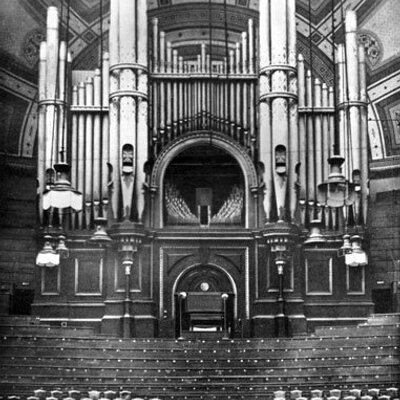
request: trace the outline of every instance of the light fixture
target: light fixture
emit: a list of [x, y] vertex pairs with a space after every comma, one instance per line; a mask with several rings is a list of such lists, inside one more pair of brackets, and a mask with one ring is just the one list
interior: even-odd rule
[[325, 244], [326, 242], [326, 238], [322, 235], [321, 230], [321, 221], [319, 220], [312, 220], [310, 223], [310, 233], [308, 237], [304, 242], [304, 245], [310, 246], [314, 245], [317, 246], [320, 244]]
[[95, 227], [95, 233], [90, 237], [89, 242], [92, 243], [102, 245], [107, 245], [111, 243], [112, 241], [111, 237], [108, 235], [106, 231], [107, 219], [103, 217], [99, 217], [94, 219]]
[[345, 256], [346, 254], [350, 254], [352, 251], [352, 246], [350, 242], [350, 235], [346, 234], [343, 237], [343, 245], [339, 248], [338, 252], [338, 256]]
[[69, 257], [69, 250], [65, 242], [66, 238], [64, 235], [60, 235], [58, 238], [58, 243], [56, 248], [56, 252], [59, 254], [62, 259], [65, 259]]
[[42, 267], [54, 267], [59, 265], [60, 263], [60, 254], [55, 251], [52, 246], [51, 242], [52, 238], [50, 235], [47, 235], [44, 237], [45, 241], [43, 248], [38, 254], [36, 258], [36, 265]]
[[359, 235], [355, 235], [350, 238], [350, 240], [352, 249], [351, 253], [345, 254], [345, 264], [351, 267], [353, 267], [364, 266], [368, 264], [368, 258], [366, 253], [362, 250], [361, 245], [362, 239]]
[[341, 168], [345, 160], [342, 156], [335, 155], [330, 157], [328, 161], [330, 166], [330, 172], [327, 181], [324, 182], [318, 185], [318, 202], [325, 205], [335, 208], [353, 204], [354, 200], [355, 185], [349, 182], [342, 173]]
[[69, 208], [75, 211], [82, 211], [82, 194], [78, 191], [72, 188], [71, 184], [68, 177], [70, 169], [70, 164], [63, 162], [61, 162], [54, 165], [54, 169], [56, 172], [56, 176], [54, 185], [43, 193], [43, 209], [47, 210], [50, 208], [64, 209]]

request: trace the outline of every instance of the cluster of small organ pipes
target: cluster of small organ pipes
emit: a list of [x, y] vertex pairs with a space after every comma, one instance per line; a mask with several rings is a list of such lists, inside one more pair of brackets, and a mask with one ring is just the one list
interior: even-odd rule
[[[193, 213], [185, 200], [175, 185], [166, 181], [165, 188], [165, 203], [168, 223], [185, 224], [200, 224], [200, 218]], [[242, 219], [242, 215], [244, 200], [244, 193], [242, 188], [236, 185], [233, 185], [231, 192], [220, 208], [210, 219], [210, 224], [240, 224]]]
[[153, 23], [152, 73], [151, 96], [152, 112], [150, 120], [150, 130], [152, 134], [154, 155], [156, 156], [161, 149], [172, 140], [183, 133], [199, 130], [212, 130], [229, 136], [240, 143], [254, 156], [256, 151], [256, 107], [257, 99], [256, 95], [257, 79], [254, 52], [254, 25], [253, 20], [249, 19], [247, 32], [242, 32], [241, 41], [235, 44], [234, 49], [230, 49], [228, 55], [220, 60], [212, 60], [212, 54], [206, 54], [212, 50], [204, 42], [200, 46], [201, 50], [194, 61], [184, 59], [179, 53], [174, 43], [167, 41], [165, 32], [158, 29], [158, 19], [154, 18]]
[[[90, 228], [94, 219], [100, 215], [112, 220], [132, 217], [134, 206], [140, 222], [144, 207], [145, 163], [149, 157], [156, 157], [172, 140], [180, 135], [198, 130], [211, 130], [230, 137], [241, 144], [256, 162], [263, 164], [264, 206], [266, 221], [285, 219], [306, 224], [316, 218], [324, 221], [327, 229], [342, 229], [348, 218], [350, 203], [354, 222], [359, 225], [365, 222], [367, 206], [368, 180], [366, 91], [364, 49], [357, 44], [355, 12], [347, 11], [345, 44], [339, 44], [336, 53], [337, 97], [332, 88], [314, 78], [310, 70], [306, 71], [302, 55], [296, 56], [295, 0], [267, 0], [260, 2], [259, 63], [255, 62], [255, 35], [253, 21], [249, 19], [247, 31], [241, 34], [241, 42], [231, 45], [227, 57], [217, 60], [212, 59], [212, 54], [206, 54], [206, 43], [201, 44], [197, 60], [185, 60], [177, 51], [178, 44], [166, 40], [167, 34], [158, 28], [158, 19], [152, 19], [152, 60], [147, 59], [147, 20], [145, 0], [128, 1], [116, 0], [111, 2], [110, 52], [103, 55], [102, 68], [92, 72], [70, 71], [71, 59], [65, 42], [59, 41], [57, 8], [49, 7], [46, 42], [41, 43], [39, 87], [39, 138], [38, 177], [40, 194], [47, 188], [46, 171], [51, 171], [54, 163], [63, 159], [71, 160], [71, 184], [83, 194], [83, 212], [69, 220], [73, 229]], [[339, 207], [332, 207], [320, 200], [318, 185], [327, 180], [331, 172], [328, 160], [334, 153], [344, 158], [343, 174], [358, 190], [356, 197]], [[67, 103], [71, 103], [71, 128], [67, 122]], [[151, 83], [147, 85], [149, 60]], [[335, 130], [335, 108], [338, 116]], [[85, 77], [85, 82], [76, 82]]]

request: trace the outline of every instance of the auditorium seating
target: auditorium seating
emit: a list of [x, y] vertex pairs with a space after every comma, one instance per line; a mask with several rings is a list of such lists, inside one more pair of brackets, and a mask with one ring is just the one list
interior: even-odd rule
[[[174, 399], [182, 398], [174, 395], [162, 398], [149, 396], [139, 397], [132, 396], [131, 391], [121, 390], [119, 391], [110, 391], [114, 393], [113, 398], [115, 400], [153, 400]], [[111, 392], [106, 390], [104, 392], [92, 391], [87, 392], [73, 391], [80, 394], [79, 396], [71, 397], [68, 396], [68, 392], [61, 392], [62, 394], [61, 398], [64, 400], [94, 400], [89, 394], [96, 392], [99, 400], [104, 400], [108, 399], [106, 392]], [[278, 391], [274, 392], [273, 397], [265, 396], [254, 396], [251, 398], [256, 398], [262, 400], [271, 398], [272, 400], [285, 399], [290, 399], [292, 391]], [[312, 397], [315, 390], [317, 390], [322, 394], [318, 398], [322, 400], [329, 399], [325, 395], [329, 394], [329, 390], [314, 389], [308, 392], [309, 397], [297, 397], [297, 399], [304, 400], [309, 400], [317, 397]], [[10, 395], [6, 397], [0, 397], [0, 400], [22, 400], [23, 396]], [[362, 395], [362, 393], [369, 391], [367, 389], [354, 388], [347, 391], [358, 391], [361, 395], [357, 399], [361, 399], [369, 395]], [[390, 388], [382, 390], [388, 394], [384, 395], [391, 400], [399, 400], [398, 398], [390, 395]], [[239, 397], [230, 395], [226, 397], [230, 399], [237, 398], [245, 400], [248, 396], [241, 396]], [[195, 398], [209, 398], [218, 399], [221, 397], [215, 396], [206, 396], [200, 395]], [[39, 398], [35, 396], [28, 396], [26, 400], [36, 400]], [[54, 397], [45, 395], [44, 400], [54, 400]], [[195, 397], [185, 395], [184, 399], [194, 398]], [[342, 400], [350, 396], [339, 397], [340, 400]]]
[[181, 340], [146, 339], [121, 339], [95, 335], [90, 329], [82, 328], [29, 325], [2, 326], [0, 340], [0, 394], [5, 400], [10, 396], [18, 396], [22, 399], [37, 400], [96, 400], [171, 399], [177, 400], [212, 399], [353, 400], [398, 400], [397, 384], [400, 380], [399, 323], [382, 325], [366, 324], [350, 327], [319, 327], [313, 335], [283, 339]]

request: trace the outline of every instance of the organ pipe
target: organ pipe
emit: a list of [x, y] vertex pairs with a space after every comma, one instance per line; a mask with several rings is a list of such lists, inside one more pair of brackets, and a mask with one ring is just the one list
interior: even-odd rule
[[360, 159], [361, 163], [361, 197], [362, 217], [362, 221], [365, 225], [367, 221], [368, 201], [368, 195], [369, 191], [368, 184], [368, 146], [367, 107], [367, 94], [366, 71], [366, 60], [365, 49], [363, 45], [360, 45], [359, 50], [359, 67], [360, 89], [360, 102], [362, 102], [362, 106], [360, 108], [360, 151], [361, 155]]
[[[66, 95], [66, 90], [65, 86], [66, 82], [67, 65], [67, 45], [65, 41], [61, 41], [59, 45], [58, 77], [58, 98], [59, 102], [58, 109], [58, 124], [56, 137], [55, 142], [55, 150], [54, 161], [60, 162], [61, 161], [66, 161], [60, 159], [60, 152], [67, 152], [65, 140], [64, 129], [66, 129], [65, 113]], [[64, 154], [61, 156], [64, 157]]]
[[254, 23], [252, 19], [249, 19], [248, 24], [248, 38], [249, 58], [249, 74], [253, 74], [254, 72]]
[[135, 194], [137, 216], [138, 222], [142, 223], [143, 219], [145, 204], [145, 180], [146, 182], [145, 166], [148, 156], [148, 142], [147, 138], [148, 130], [148, 71], [147, 48], [147, 0], [138, 0], [137, 3], [138, 12], [137, 16], [138, 22], [138, 62], [144, 67], [139, 72], [138, 86], [140, 93], [138, 100], [137, 133], [136, 150], [137, 148], [137, 172]]
[[57, 161], [58, 151], [56, 140], [56, 135], [58, 122], [57, 107], [57, 100], [58, 90], [57, 74], [59, 51], [59, 38], [58, 26], [59, 24], [58, 11], [56, 7], [49, 7], [47, 17], [47, 36], [46, 47], [47, 51], [46, 58], [46, 99], [47, 103], [46, 110], [46, 124], [45, 147], [46, 156], [45, 157], [45, 169], [47, 170], [53, 168], [53, 162]]
[[[94, 218], [98, 218], [99, 216], [100, 199], [101, 193], [100, 189], [101, 185], [101, 116], [101, 112], [97, 112], [93, 117], [93, 193], [92, 199], [93, 201], [93, 214]], [[93, 103], [96, 108], [100, 110], [101, 99], [102, 95], [101, 88], [101, 73], [100, 69], [96, 69], [95, 74], [93, 80]], [[98, 156], [94, 153], [97, 151], [98, 152]]]
[[272, 181], [272, 158], [271, 149], [272, 145], [271, 134], [271, 113], [270, 100], [267, 96], [270, 91], [270, 75], [267, 69], [270, 63], [270, 32], [269, 28], [270, 24], [270, 0], [260, 2], [260, 66], [260, 114], [259, 118], [260, 128], [260, 145], [259, 156], [263, 166], [264, 200], [263, 205], [266, 221], [269, 222], [271, 217], [272, 199], [273, 184]]
[[[86, 116], [85, 127], [85, 154], [84, 158], [85, 162], [85, 167], [84, 165], [85, 173], [84, 195], [85, 203], [85, 217], [86, 227], [90, 229], [93, 209], [92, 206], [93, 206], [92, 202], [93, 198], [92, 196], [93, 192], [93, 116], [89, 112]], [[93, 105], [93, 78], [88, 78], [85, 87], [86, 105], [91, 106]]]
[[[77, 154], [77, 158], [76, 162], [78, 166], [77, 169], [78, 170], [77, 185], [78, 190], [83, 194], [84, 194], [84, 187], [85, 167], [84, 163], [85, 157], [85, 117], [84, 113], [78, 113], [78, 134], [77, 147], [78, 149]], [[83, 82], [80, 82], [78, 88], [78, 105], [83, 106], [86, 104], [85, 99], [85, 86]], [[81, 230], [83, 227], [83, 213], [78, 213], [78, 225]], [[84, 195], [83, 197], [83, 203], [85, 200]]]
[[[300, 166], [299, 173], [300, 171], [299, 181], [300, 191], [299, 196], [301, 200], [305, 201], [307, 196], [307, 182], [306, 178], [307, 152], [306, 115], [301, 113], [299, 116], [299, 142], [300, 162]], [[303, 110], [306, 105], [305, 94], [305, 77], [304, 58], [300, 53], [298, 59], [298, 100], [299, 108]]]
[[322, 124], [321, 115], [318, 111], [318, 108], [321, 108], [322, 104], [322, 95], [321, 84], [318, 78], [314, 82], [314, 106], [317, 111], [314, 117], [314, 122], [315, 130], [314, 134], [315, 150], [315, 176], [316, 184], [323, 182], [323, 152], [322, 129]]
[[351, 172], [356, 171], [359, 173], [361, 167], [360, 160], [360, 104], [358, 103], [360, 94], [359, 91], [359, 59], [358, 54], [357, 27], [356, 12], [350, 10], [346, 12], [345, 23], [345, 46], [346, 68], [345, 75], [347, 79], [347, 85], [348, 99], [346, 94], [346, 100], [348, 102], [348, 118], [349, 128], [348, 135], [350, 140], [349, 147], [349, 153], [351, 153]]
[[109, 113], [104, 111], [108, 110], [109, 88], [110, 83], [109, 76], [109, 70], [110, 66], [109, 59], [109, 53], [104, 53], [103, 58], [103, 66], [102, 77], [103, 81], [102, 108], [102, 125], [101, 140], [102, 144], [101, 165], [101, 171], [102, 175], [101, 182], [101, 191], [102, 209], [103, 217], [107, 218], [108, 214], [108, 204], [109, 200], [108, 187], [108, 170], [107, 163], [110, 157], [109, 146], [110, 137], [109, 136]]
[[[328, 160], [330, 156], [330, 145], [331, 147], [330, 133], [329, 116], [325, 113], [321, 113], [322, 123], [322, 129], [321, 133], [322, 137], [322, 181], [324, 181], [328, 178], [329, 172], [329, 167]], [[328, 87], [325, 82], [322, 85], [322, 105], [323, 109], [328, 109], [329, 105], [329, 98]]]
[[38, 125], [38, 162], [37, 166], [38, 172], [38, 181], [39, 203], [38, 216], [39, 214], [39, 220], [42, 225], [43, 222], [43, 215], [42, 198], [41, 194], [44, 192], [45, 186], [46, 155], [46, 110], [47, 106], [43, 103], [46, 99], [46, 77], [47, 53], [46, 42], [41, 42], [39, 56], [39, 75], [38, 88], [39, 102]]

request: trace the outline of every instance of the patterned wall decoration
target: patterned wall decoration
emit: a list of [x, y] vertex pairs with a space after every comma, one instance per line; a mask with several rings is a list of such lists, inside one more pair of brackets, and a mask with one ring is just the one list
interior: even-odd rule
[[400, 128], [399, 124], [400, 112], [400, 91], [391, 96], [387, 97], [376, 105], [380, 122], [381, 122], [383, 134], [385, 142], [386, 154], [388, 156], [400, 155]]
[[37, 126], [36, 120], [37, 110], [37, 104], [35, 100], [37, 92], [35, 85], [23, 79], [4, 70], [0, 70], [0, 94], [2, 114], [0, 125], [0, 153], [16, 155], [24, 157], [32, 157], [34, 153], [34, 148]]
[[[200, 3], [190, 4], [184, 3], [178, 6], [172, 6], [155, 10], [149, 10], [149, 18], [158, 17], [160, 29], [167, 31], [197, 27], [209, 27], [210, 21], [210, 13], [209, 4]], [[226, 11], [226, 20], [230, 30], [241, 32], [247, 29], [247, 22], [250, 17], [258, 22], [258, 13], [250, 9], [227, 6]], [[225, 25], [225, 11], [222, 4], [211, 3], [211, 21], [213, 28], [217, 28], [224, 29]]]
[[23, 44], [22, 52], [25, 58], [29, 64], [33, 67], [38, 63], [40, 42], [45, 40], [45, 34], [44, 30], [40, 29], [34, 29], [26, 34]]
[[312, 71], [315, 77], [317, 77], [323, 82], [332, 87], [334, 76], [333, 69], [333, 65], [331, 61], [317, 46], [313, 45], [312, 50], [312, 63], [310, 59], [311, 55], [310, 49], [309, 40], [302, 35], [298, 34], [297, 49], [297, 53], [304, 56], [305, 63], [308, 70], [312, 64]]
[[367, 31], [361, 31], [358, 35], [358, 40], [360, 44], [363, 44], [366, 50], [367, 60], [370, 66], [373, 67], [381, 60], [382, 56], [382, 46], [377, 36], [371, 32]]

